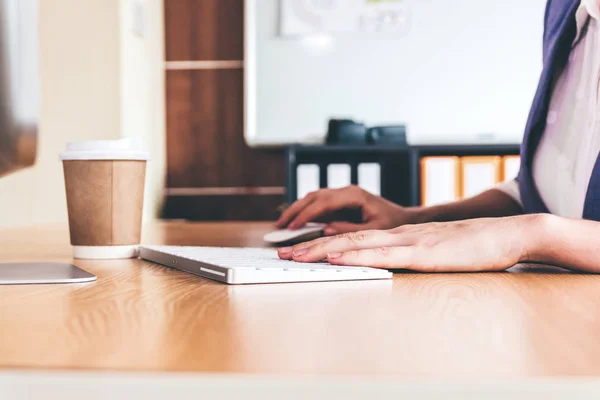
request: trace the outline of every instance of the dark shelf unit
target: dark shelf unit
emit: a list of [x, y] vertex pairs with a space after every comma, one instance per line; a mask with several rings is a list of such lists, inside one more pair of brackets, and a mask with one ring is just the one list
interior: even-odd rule
[[379, 163], [381, 170], [381, 196], [402, 206], [416, 206], [421, 204], [420, 187], [421, 178], [420, 169], [420, 161], [423, 157], [440, 156], [486, 156], [497, 155], [502, 156], [519, 155], [520, 149], [520, 144], [482, 144], [480, 145], [432, 145], [410, 146], [358, 146], [322, 145], [318, 146], [298, 145], [291, 146], [286, 149], [286, 202], [291, 203], [297, 199], [297, 166], [304, 164], [317, 164], [320, 169], [320, 187], [325, 189], [328, 185], [327, 178], [327, 166], [331, 164], [342, 163], [350, 165], [351, 171], [351, 184], [358, 184], [358, 165], [364, 163]]

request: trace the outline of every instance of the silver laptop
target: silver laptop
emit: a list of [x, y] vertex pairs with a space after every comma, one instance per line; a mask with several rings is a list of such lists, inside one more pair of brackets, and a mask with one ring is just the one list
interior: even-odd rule
[[362, 267], [342, 266], [336, 266], [325, 263], [306, 264], [279, 259], [275, 249], [170, 246], [140, 246], [140, 258], [206, 278], [229, 284], [279, 283], [288, 282], [303, 282], [390, 279], [393, 275], [389, 271], [380, 269]]

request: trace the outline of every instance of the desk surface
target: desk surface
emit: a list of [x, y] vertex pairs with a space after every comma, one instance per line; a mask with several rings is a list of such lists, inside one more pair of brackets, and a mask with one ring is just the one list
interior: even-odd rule
[[[506, 273], [464, 274], [397, 274], [392, 281], [342, 282], [229, 286], [138, 260], [113, 261], [76, 261], [77, 265], [97, 275], [98, 282], [66, 285], [0, 286], [0, 368], [86, 369], [340, 375], [388, 375], [409, 377], [548, 376], [600, 375], [600, 276], [565, 273], [560, 270], [519, 268]], [[270, 229], [269, 224], [243, 223], [213, 224], [161, 223], [145, 231], [146, 244], [261, 246], [261, 235]], [[0, 261], [71, 261], [67, 230], [63, 227], [0, 230]]]

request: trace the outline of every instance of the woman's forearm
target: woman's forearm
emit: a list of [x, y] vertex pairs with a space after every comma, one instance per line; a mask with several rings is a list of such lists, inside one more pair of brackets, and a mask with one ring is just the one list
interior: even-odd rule
[[421, 222], [444, 221], [489, 217], [499, 217], [516, 216], [510, 219], [513, 223], [519, 238], [523, 241], [523, 253], [519, 261], [540, 263], [554, 265], [580, 271], [600, 273], [600, 222], [586, 220], [570, 219], [547, 214], [520, 215], [522, 211], [520, 205], [509, 196], [501, 191], [492, 189], [472, 198], [461, 201], [433, 207], [423, 208], [419, 210]]
[[570, 219], [555, 216], [548, 214], [538, 214], [530, 217], [523, 225], [523, 229], [528, 229], [527, 242], [527, 253], [522, 261], [529, 261], [560, 266], [571, 269], [596, 273], [600, 272], [600, 222], [584, 220]]
[[493, 217], [502, 217], [522, 214], [521, 206], [513, 199], [510, 196], [499, 190], [491, 189], [471, 198], [459, 201], [441, 205], [415, 209], [416, 220], [418, 223], [433, 222], [443, 222], [476, 218]]

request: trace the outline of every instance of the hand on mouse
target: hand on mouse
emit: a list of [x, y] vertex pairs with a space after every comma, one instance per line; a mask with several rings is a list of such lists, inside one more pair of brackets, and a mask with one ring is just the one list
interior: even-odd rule
[[358, 210], [362, 220], [358, 223], [343, 221], [334, 221], [328, 224], [324, 231], [325, 235], [332, 235], [368, 229], [388, 229], [409, 223], [418, 223], [416, 210], [402, 207], [380, 197], [371, 194], [356, 186], [350, 186], [339, 189], [323, 189], [310, 193], [302, 199], [295, 202], [283, 213], [277, 222], [279, 228], [297, 229], [303, 226], [308, 222], [319, 220], [343, 210], [352, 209]]

